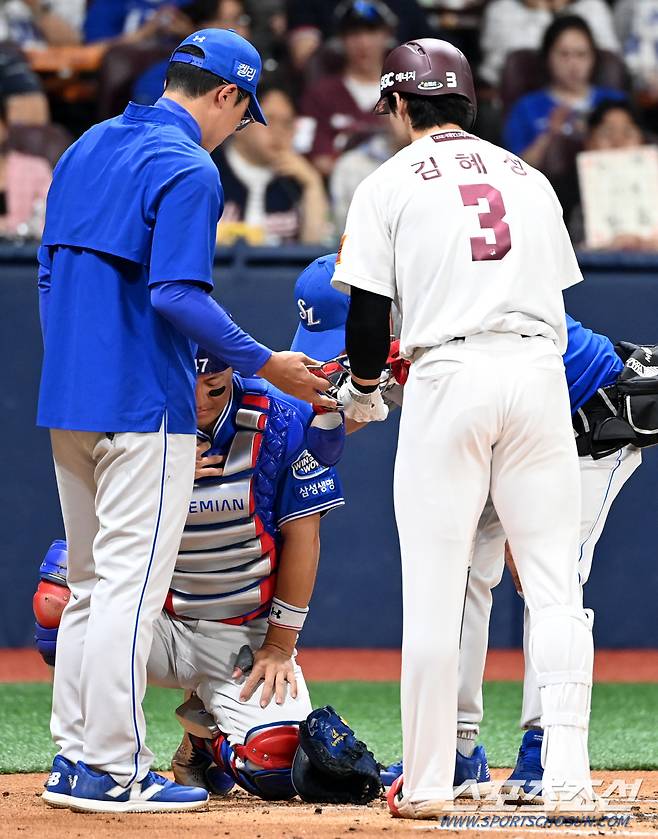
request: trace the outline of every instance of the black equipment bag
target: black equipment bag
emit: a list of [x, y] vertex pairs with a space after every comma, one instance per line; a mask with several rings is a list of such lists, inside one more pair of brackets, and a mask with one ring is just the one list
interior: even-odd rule
[[625, 363], [615, 385], [601, 389], [573, 416], [578, 450], [581, 456], [589, 454], [596, 460], [629, 445], [641, 448], [658, 444], [658, 346], [653, 345], [641, 346], [622, 341], [614, 348]]

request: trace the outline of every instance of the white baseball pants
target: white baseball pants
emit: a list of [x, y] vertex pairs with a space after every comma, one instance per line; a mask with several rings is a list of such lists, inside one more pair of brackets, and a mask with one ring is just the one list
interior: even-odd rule
[[[557, 623], [576, 623], [570, 616], [582, 613], [576, 565], [580, 512], [579, 472], [562, 359], [553, 343], [546, 339], [488, 333], [434, 348], [413, 362], [405, 391], [394, 480], [395, 507], [401, 546], [403, 589], [403, 630], [401, 698], [404, 772], [403, 803], [452, 799], [457, 717], [459, 645], [467, 577], [478, 522], [490, 493], [512, 548], [531, 613], [558, 608]], [[586, 733], [579, 730], [579, 743], [585, 742], [585, 758], [575, 762], [577, 772], [590, 778], [586, 755]], [[541, 661], [540, 668], [558, 669], [561, 652], [557, 649], [554, 661]], [[555, 690], [549, 690], [554, 706], [560, 705]], [[561, 747], [562, 737], [552, 737], [552, 742]], [[565, 661], [563, 671], [571, 670], [571, 663]]]
[[279, 706], [273, 698], [266, 708], [260, 706], [263, 684], [259, 685], [250, 700], [244, 702], [238, 699], [245, 680], [235, 681], [232, 676], [237, 654], [244, 644], [257, 651], [262, 645], [268, 628], [267, 620], [255, 620], [243, 625], [232, 625], [204, 620], [196, 621], [176, 620], [163, 611], [155, 623], [153, 643], [148, 662], [149, 683], [195, 691], [231, 745], [242, 745], [249, 730], [261, 726], [269, 726], [305, 720], [313, 709], [301, 668], [295, 661], [294, 667], [297, 686], [297, 697], [293, 699], [287, 686], [284, 702]]
[[142, 702], [146, 686], [146, 667], [153, 636], [153, 625], [162, 608], [168, 590], [192, 491], [195, 459], [195, 435], [167, 434], [165, 420], [159, 432], [106, 434], [52, 429], [51, 436], [55, 468], [68, 548], [68, 584], [72, 594], [60, 623], [54, 682], [51, 732], [63, 756], [74, 762], [81, 760], [99, 770], [109, 772], [118, 783], [126, 786], [148, 774], [153, 755], [145, 744], [145, 725]]
[[[491, 589], [498, 584], [503, 574], [505, 533], [489, 497], [478, 526], [465, 604], [459, 669], [458, 730], [478, 732], [483, 717], [482, 684], [488, 644], [489, 624], [492, 599]], [[615, 499], [624, 485], [641, 463], [641, 450], [631, 447], [625, 448], [597, 461], [589, 457], [579, 457], [581, 496], [580, 544], [577, 557], [580, 582], [583, 587], [589, 576], [595, 547], [603, 531], [608, 514]], [[536, 674], [528, 653], [529, 629], [529, 613], [526, 607], [524, 627], [525, 672], [521, 724], [523, 728], [540, 725], [541, 703]]]

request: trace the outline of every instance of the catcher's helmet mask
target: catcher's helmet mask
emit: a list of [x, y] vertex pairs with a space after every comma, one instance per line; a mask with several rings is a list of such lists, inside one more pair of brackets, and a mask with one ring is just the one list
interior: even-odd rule
[[387, 96], [393, 93], [427, 97], [451, 95], [462, 97], [470, 103], [472, 111], [471, 125], [463, 127], [469, 129], [473, 125], [476, 116], [477, 102], [471, 69], [466, 58], [461, 51], [448, 42], [431, 38], [425, 38], [406, 42], [392, 50], [387, 56], [384, 62], [380, 81], [380, 91], [381, 97], [374, 109], [376, 113], [383, 114], [390, 113]]

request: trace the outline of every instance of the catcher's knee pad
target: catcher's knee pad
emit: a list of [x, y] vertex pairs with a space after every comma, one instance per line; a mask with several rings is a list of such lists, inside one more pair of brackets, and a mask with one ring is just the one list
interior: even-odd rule
[[40, 581], [33, 598], [33, 610], [35, 617], [35, 644], [47, 664], [54, 665], [58, 629], [63, 610], [70, 598], [70, 592], [66, 583], [67, 559], [66, 542], [56, 539], [51, 545], [40, 567]]
[[41, 580], [33, 597], [33, 611], [37, 623], [48, 629], [58, 629], [63, 611], [70, 598], [70, 591], [65, 585], [57, 584], [45, 580]]
[[231, 746], [223, 735], [212, 741], [213, 756], [216, 764], [232, 775], [238, 785], [252, 794], [267, 800], [288, 800], [296, 795], [291, 778], [292, 763], [299, 743], [299, 724], [293, 721], [267, 724], [253, 728], [247, 734], [243, 745]]
[[566, 726], [587, 729], [589, 722], [593, 663], [592, 610], [566, 607], [548, 607], [531, 614], [530, 655], [536, 672], [542, 700], [542, 725], [545, 729], [554, 726]]

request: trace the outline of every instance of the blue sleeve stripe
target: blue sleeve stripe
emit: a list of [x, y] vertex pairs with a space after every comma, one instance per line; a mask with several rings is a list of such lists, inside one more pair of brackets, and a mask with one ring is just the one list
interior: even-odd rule
[[316, 506], [292, 513], [283, 517], [278, 520], [277, 525], [279, 527], [283, 524], [293, 520], [305, 517], [324, 511], [328, 511], [345, 504], [344, 497], [333, 499]]

